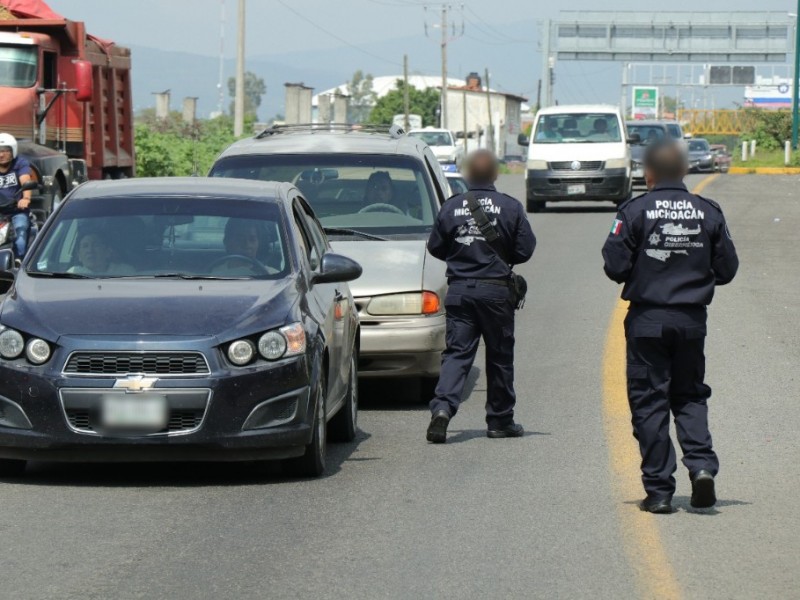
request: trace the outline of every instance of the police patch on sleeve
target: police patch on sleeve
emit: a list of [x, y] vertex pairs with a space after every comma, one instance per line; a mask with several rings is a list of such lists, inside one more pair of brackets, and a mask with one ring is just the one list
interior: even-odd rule
[[613, 235], [618, 235], [621, 233], [622, 229], [623, 222], [619, 219], [615, 219], [612, 225], [610, 232]]

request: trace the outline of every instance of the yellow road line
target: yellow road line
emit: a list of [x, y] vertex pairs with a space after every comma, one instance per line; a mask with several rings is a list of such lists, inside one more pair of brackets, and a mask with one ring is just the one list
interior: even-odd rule
[[[638, 447], [632, 435], [631, 416], [627, 398], [627, 384], [625, 371], [626, 357], [626, 344], [623, 325], [628, 303], [620, 299], [615, 306], [608, 329], [603, 362], [603, 402], [604, 424], [609, 447], [609, 457], [622, 540], [628, 560], [634, 571], [637, 588], [641, 598], [660, 600], [681, 600], [682, 592], [660, 536], [657, 520], [664, 518], [639, 511], [636, 502], [644, 496], [640, 478], [640, 456]], [[692, 192], [698, 194], [720, 175], [716, 174], [703, 179]]]

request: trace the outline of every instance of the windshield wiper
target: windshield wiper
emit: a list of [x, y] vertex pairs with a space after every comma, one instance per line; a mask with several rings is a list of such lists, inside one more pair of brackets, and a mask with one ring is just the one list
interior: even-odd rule
[[32, 277], [45, 277], [69, 279], [95, 279], [96, 277], [79, 273], [61, 272], [32, 271], [26, 271], [27, 274]]
[[383, 237], [361, 231], [354, 229], [334, 227], [323, 227], [326, 234], [341, 235], [351, 235], [364, 238], [365, 239], [381, 241], [387, 241], [388, 238]]
[[132, 278], [172, 278], [188, 280], [219, 280], [242, 279], [250, 279], [247, 277], [229, 277], [215, 276], [195, 275], [177, 272], [172, 273], [160, 273], [151, 275], [137, 276], [128, 276]]

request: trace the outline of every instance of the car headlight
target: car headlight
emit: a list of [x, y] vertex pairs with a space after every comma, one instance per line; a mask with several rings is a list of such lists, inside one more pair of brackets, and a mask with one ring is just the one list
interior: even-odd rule
[[709, 154], [704, 157], [705, 160], [711, 160], [712, 158], [712, 156], [713, 155]]
[[38, 338], [34, 338], [29, 340], [25, 347], [25, 354], [28, 361], [36, 365], [40, 365], [46, 362], [50, 358], [51, 352], [49, 344], [44, 340]]
[[630, 164], [629, 159], [625, 158], [619, 158], [617, 159], [612, 159], [606, 160], [605, 164], [606, 168], [627, 168]]
[[301, 323], [296, 323], [282, 327], [275, 331], [271, 331], [267, 332], [260, 337], [258, 344], [258, 351], [265, 359], [273, 361], [288, 356], [292, 356], [304, 353], [306, 349], [306, 338], [305, 331]]
[[529, 170], [548, 170], [548, 165], [547, 161], [543, 160], [529, 160], [527, 165]]
[[24, 350], [25, 346], [23, 337], [20, 333], [12, 329], [4, 329], [0, 334], [0, 356], [7, 359], [14, 359], [20, 356]]
[[367, 307], [367, 313], [374, 315], [427, 315], [439, 313], [440, 307], [440, 301], [438, 295], [432, 292], [426, 291], [421, 292], [394, 294], [374, 297], [369, 303]]
[[228, 348], [227, 353], [228, 358], [233, 365], [242, 366], [248, 364], [252, 360], [255, 355], [255, 344], [249, 340], [238, 340], [231, 343]]

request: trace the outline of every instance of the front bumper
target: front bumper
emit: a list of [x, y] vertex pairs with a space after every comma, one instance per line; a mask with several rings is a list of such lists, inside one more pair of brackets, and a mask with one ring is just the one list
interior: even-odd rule
[[696, 172], [707, 172], [715, 170], [715, 165], [713, 159], [689, 159], [689, 170]]
[[441, 354], [445, 347], [445, 315], [441, 314], [427, 317], [389, 318], [382, 320], [369, 316], [362, 316], [361, 323], [359, 377], [435, 377], [439, 375], [441, 360]]
[[115, 389], [116, 378], [92, 376], [67, 376], [55, 368], [58, 356], [53, 356], [52, 369], [0, 365], [0, 458], [65, 461], [255, 460], [287, 458], [302, 455], [312, 436], [313, 411], [309, 406], [309, 370], [306, 356], [234, 370], [221, 364], [212, 365], [210, 375], [198, 377], [161, 377], [143, 395], [164, 397], [168, 407], [169, 427], [159, 431], [132, 431], [121, 433], [104, 428], [99, 413], [102, 399], [109, 396], [128, 396], [125, 390]]
[[545, 169], [539, 170], [528, 169], [526, 179], [527, 199], [531, 201], [588, 201], [607, 200], [618, 201], [626, 199], [630, 195], [631, 181], [628, 170], [623, 168], [588, 171], [568, 171]]

